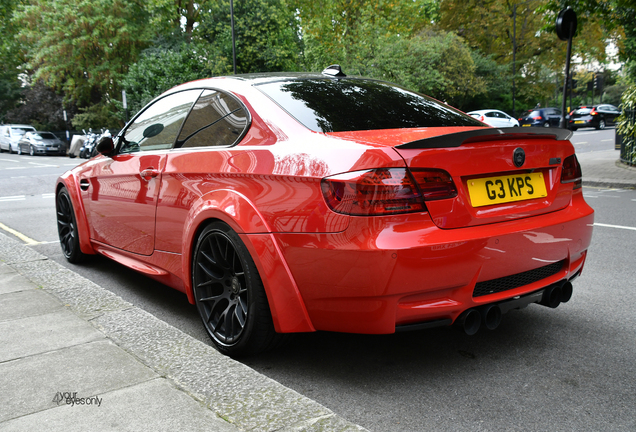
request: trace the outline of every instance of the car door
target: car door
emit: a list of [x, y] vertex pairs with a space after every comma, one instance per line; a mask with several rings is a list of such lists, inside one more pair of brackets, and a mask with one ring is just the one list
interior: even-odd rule
[[617, 117], [620, 115], [620, 111], [615, 107], [611, 105], [601, 105], [598, 110], [602, 113], [606, 121], [606, 125], [615, 125]]
[[96, 241], [130, 252], [143, 255], [153, 254], [155, 239], [155, 212], [168, 150], [173, 147], [183, 121], [201, 92], [201, 89], [178, 92], [167, 96], [154, 102], [138, 115], [133, 121], [119, 136], [115, 154], [111, 157], [99, 156], [87, 164], [91, 167], [80, 177], [80, 185], [91, 232], [91, 237]]

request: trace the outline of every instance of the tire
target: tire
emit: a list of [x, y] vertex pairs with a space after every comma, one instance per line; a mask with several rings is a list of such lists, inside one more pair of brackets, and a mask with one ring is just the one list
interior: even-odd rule
[[33, 146], [31, 145], [29, 148], [29, 152], [30, 156], [35, 156], [35, 151]]
[[10, 154], [14, 153], [13, 152], [11, 145], [9, 143], [8, 153]]
[[546, 121], [543, 125], [543, 127], [549, 128], [550, 126], [549, 121]]
[[22, 155], [22, 152], [21, 147], [22, 146], [18, 145], [17, 153], [18, 155]]
[[72, 263], [79, 263], [85, 261], [88, 256], [81, 251], [79, 242], [79, 238], [76, 220], [71, 199], [69, 194], [66, 188], [61, 188], [56, 197], [56, 208], [58, 233], [63, 254], [68, 261]]
[[604, 130], [606, 128], [606, 124], [604, 119], [600, 119], [599, 124], [596, 128], [596, 129], [600, 130]]
[[193, 255], [192, 268], [192, 282], [196, 305], [204, 326], [215, 347], [222, 353], [233, 357], [257, 354], [277, 346], [283, 336], [275, 332], [267, 299], [258, 271], [246, 247], [238, 235], [226, 224], [218, 221], [210, 224], [199, 235]]

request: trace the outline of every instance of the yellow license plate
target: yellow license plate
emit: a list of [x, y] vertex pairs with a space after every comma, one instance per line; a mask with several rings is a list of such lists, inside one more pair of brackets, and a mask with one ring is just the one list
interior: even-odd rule
[[578, 124], [582, 124], [586, 122], [584, 121], [582, 121], [578, 120], [573, 123]]
[[477, 207], [547, 197], [547, 192], [542, 172], [522, 174], [482, 178], [469, 180], [467, 184], [472, 206]]
[[531, 124], [523, 124], [522, 127], [531, 127]]

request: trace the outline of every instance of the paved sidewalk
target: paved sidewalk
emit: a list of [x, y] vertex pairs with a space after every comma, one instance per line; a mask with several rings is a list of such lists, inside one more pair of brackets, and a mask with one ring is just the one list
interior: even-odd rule
[[636, 167], [629, 167], [619, 162], [620, 150], [604, 150], [604, 151], [577, 153], [577, 157], [581, 165], [583, 176], [583, 186], [615, 188], [636, 188]]
[[7, 236], [0, 233], [0, 380], [3, 402], [0, 406], [0, 431], [46, 430], [51, 431], [228, 431], [360, 431], [365, 429], [344, 420], [319, 404], [235, 361], [218, 353], [215, 349], [187, 335]]

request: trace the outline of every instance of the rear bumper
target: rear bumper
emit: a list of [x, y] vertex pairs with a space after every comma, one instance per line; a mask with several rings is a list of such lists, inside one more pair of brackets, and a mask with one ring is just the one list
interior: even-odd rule
[[[397, 327], [436, 321], [453, 322], [465, 310], [487, 304], [500, 302], [529, 294], [562, 280], [569, 279], [580, 272], [584, 264], [592, 233], [593, 211], [584, 201], [581, 193], [576, 193], [569, 207], [553, 213], [507, 222], [466, 228], [445, 230], [437, 228], [426, 214], [408, 215], [379, 218], [352, 218], [347, 231], [335, 234], [275, 234], [276, 238], [296, 282], [314, 327], [318, 330], [364, 333], [394, 333]], [[538, 269], [558, 262], [563, 263], [547, 277], [502, 291], [475, 296], [473, 292], [477, 284]]]

